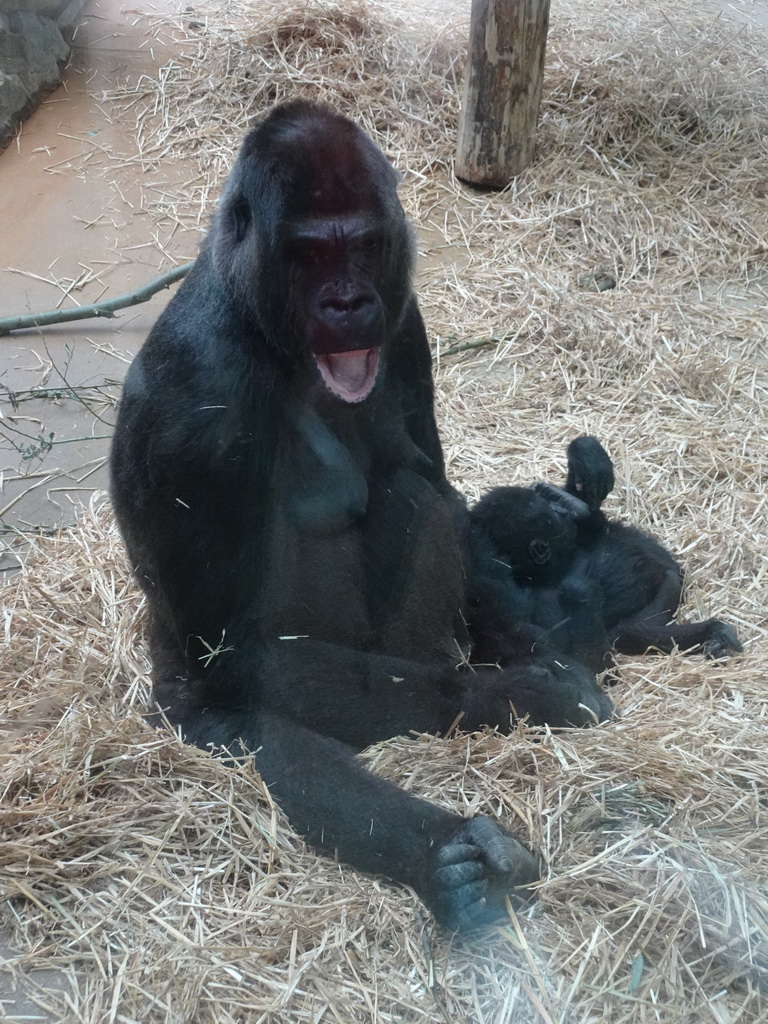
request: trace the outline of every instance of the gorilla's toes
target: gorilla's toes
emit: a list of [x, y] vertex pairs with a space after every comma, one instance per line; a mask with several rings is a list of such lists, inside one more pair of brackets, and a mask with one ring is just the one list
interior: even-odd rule
[[572, 724], [579, 726], [594, 725], [611, 721], [616, 715], [615, 704], [596, 682], [587, 692], [582, 693], [579, 705], [580, 719]]

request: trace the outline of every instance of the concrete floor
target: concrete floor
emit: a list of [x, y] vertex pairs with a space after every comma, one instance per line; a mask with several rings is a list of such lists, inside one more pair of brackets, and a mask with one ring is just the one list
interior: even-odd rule
[[[0, 158], [0, 316], [81, 305], [130, 292], [196, 253], [199, 234], [160, 225], [145, 210], [152, 188], [134, 165], [119, 167], [120, 156], [133, 157], [133, 140], [123, 127], [115, 104], [104, 97], [104, 92], [163, 65], [171, 53], [138, 18], [139, 12], [166, 12], [180, 8], [168, 0], [144, 0], [123, 5], [110, 0], [92, 0], [84, 9], [71, 62], [61, 87], [48, 97]], [[73, 522], [76, 506], [107, 485], [106, 458], [115, 402], [126, 366], [170, 295], [163, 291], [146, 304], [119, 312], [114, 319], [92, 320], [0, 337], [0, 569], [11, 567], [16, 560], [11, 551], [20, 530], [48, 529]]]

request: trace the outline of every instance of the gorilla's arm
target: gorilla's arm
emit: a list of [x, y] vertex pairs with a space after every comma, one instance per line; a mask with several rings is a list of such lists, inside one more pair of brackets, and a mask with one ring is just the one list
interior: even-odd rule
[[449, 487], [445, 477], [444, 459], [434, 414], [434, 387], [430, 346], [423, 320], [414, 297], [407, 307], [403, 327], [392, 346], [391, 367], [393, 377], [398, 381], [402, 406], [408, 431], [415, 444], [432, 461], [433, 471], [430, 479]]
[[[313, 846], [336, 853], [343, 862], [413, 887], [438, 920], [449, 928], [469, 929], [495, 920], [504, 910], [506, 894], [514, 900], [528, 896], [527, 886], [538, 879], [537, 862], [527, 849], [487, 818], [466, 819], [413, 796], [367, 771], [346, 745], [272, 713], [229, 709], [196, 711], [179, 689], [167, 713], [190, 743], [227, 749], [237, 755], [245, 749], [254, 751], [255, 763], [269, 789], [297, 832]], [[162, 704], [164, 687], [156, 693]]]

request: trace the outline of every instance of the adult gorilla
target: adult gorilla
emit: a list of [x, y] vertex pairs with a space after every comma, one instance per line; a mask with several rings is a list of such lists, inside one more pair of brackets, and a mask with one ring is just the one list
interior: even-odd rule
[[[412, 885], [442, 923], [470, 928], [503, 912], [504, 896], [536, 878], [536, 862], [529, 852], [488, 818], [465, 819], [418, 799], [365, 771], [353, 751], [408, 730], [446, 732], [457, 719], [469, 731], [486, 725], [509, 729], [511, 712], [557, 726], [607, 718], [612, 707], [589, 672], [550, 649], [545, 635], [516, 622], [518, 593], [512, 576], [470, 534], [465, 506], [447, 482], [434, 417], [430, 351], [411, 285], [412, 242], [396, 192], [397, 176], [383, 155], [353, 123], [323, 107], [298, 100], [278, 107], [246, 136], [196, 264], [151, 333], [128, 373], [112, 453], [113, 498], [133, 566], [148, 599], [156, 701], [189, 742], [205, 747], [252, 750], [259, 770], [296, 829], [315, 845], [337, 850], [343, 861]], [[472, 645], [466, 618], [486, 629], [483, 646], [501, 665], [470, 668]]]

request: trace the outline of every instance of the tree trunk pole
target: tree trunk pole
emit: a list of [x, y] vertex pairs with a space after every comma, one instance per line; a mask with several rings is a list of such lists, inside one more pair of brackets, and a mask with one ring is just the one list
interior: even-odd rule
[[471, 183], [494, 188], [503, 188], [532, 161], [535, 144], [535, 131], [541, 95], [544, 59], [549, 21], [549, 0], [472, 0], [469, 51], [456, 161], [456, 174]]

